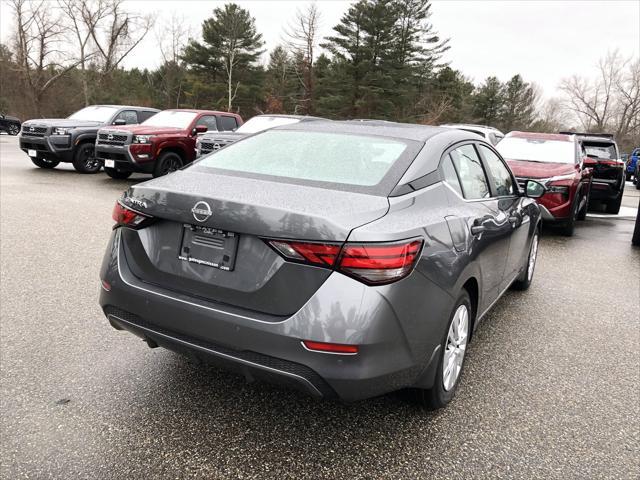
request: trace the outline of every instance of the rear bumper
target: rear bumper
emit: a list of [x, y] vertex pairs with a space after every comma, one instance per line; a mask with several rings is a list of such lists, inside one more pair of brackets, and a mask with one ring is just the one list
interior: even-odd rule
[[38, 158], [41, 158], [63, 162], [73, 162], [73, 147], [72, 140], [70, 135], [52, 136], [37, 137], [25, 136], [20, 134], [19, 139], [19, 143], [21, 150], [28, 154], [28, 150], [36, 150]]
[[[317, 397], [336, 397], [346, 401], [354, 401], [375, 396], [416, 384], [426, 388], [432, 385], [433, 369], [448, 316], [442, 318], [436, 310], [423, 322], [417, 322], [414, 314], [407, 321], [398, 315], [387, 294], [388, 287], [371, 288], [338, 273], [332, 274], [302, 308], [292, 316], [266, 320], [258, 314], [186, 296], [142, 282], [128, 270], [117, 230], [103, 265], [102, 278], [110, 284], [110, 290], [101, 289], [100, 305], [113, 326], [126, 330], [159, 345], [242, 373], [248, 378], [259, 378], [293, 387]], [[354, 355], [329, 354], [305, 350], [302, 340], [359, 345], [359, 352]], [[446, 296], [442, 291], [431, 291], [424, 276], [416, 272], [400, 282], [421, 282], [425, 292], [424, 299], [416, 300], [416, 306], [428, 313], [427, 303], [433, 303], [431, 295]]]

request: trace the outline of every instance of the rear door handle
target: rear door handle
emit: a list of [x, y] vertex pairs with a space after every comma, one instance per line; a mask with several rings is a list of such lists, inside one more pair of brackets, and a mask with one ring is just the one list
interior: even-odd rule
[[516, 215], [511, 215], [508, 219], [510, 223], [515, 224], [519, 222], [520, 221], [520, 217]]
[[481, 225], [472, 225], [470, 229], [471, 233], [475, 236], [479, 235], [486, 230], [485, 226]]

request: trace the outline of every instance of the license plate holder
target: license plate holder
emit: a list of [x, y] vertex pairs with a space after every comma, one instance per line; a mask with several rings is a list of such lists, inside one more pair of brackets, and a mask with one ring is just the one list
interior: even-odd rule
[[235, 233], [209, 227], [196, 225], [184, 224], [183, 231], [182, 240], [178, 257], [181, 260], [226, 271], [233, 271], [235, 264], [239, 236]]
[[33, 158], [37, 158], [37, 151], [34, 149], [28, 149], [27, 154], [28, 152], [28, 156]]
[[116, 161], [107, 159], [105, 160], [104, 161], [104, 166], [107, 168], [115, 168], [115, 162]]

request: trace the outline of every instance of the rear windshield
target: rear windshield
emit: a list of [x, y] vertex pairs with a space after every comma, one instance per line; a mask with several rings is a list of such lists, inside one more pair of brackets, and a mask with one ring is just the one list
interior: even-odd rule
[[300, 120], [295, 118], [281, 117], [270, 117], [267, 116], [263, 117], [253, 117], [237, 129], [237, 132], [242, 133], [254, 133], [279, 126], [298, 123]]
[[612, 160], [617, 158], [617, 154], [616, 149], [614, 144], [590, 143], [584, 142], [583, 145], [586, 155], [592, 158], [607, 159]]
[[337, 189], [388, 194], [418, 151], [418, 143], [383, 137], [336, 133], [278, 130], [269, 130], [235, 143], [203, 158], [195, 164], [196, 168], [214, 169], [222, 173], [226, 171], [244, 174], [251, 177], [275, 177], [292, 183], [331, 186]]
[[505, 137], [495, 147], [505, 159], [539, 162], [560, 163], [564, 163], [571, 164], [575, 163], [576, 153], [575, 143], [571, 141], [553, 140], [538, 138]]

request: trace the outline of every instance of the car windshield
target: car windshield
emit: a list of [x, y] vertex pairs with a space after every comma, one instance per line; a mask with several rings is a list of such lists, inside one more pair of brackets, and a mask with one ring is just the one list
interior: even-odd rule
[[575, 162], [575, 147], [573, 141], [555, 140], [540, 138], [505, 137], [495, 147], [504, 158], [514, 160], [555, 163], [562, 163], [571, 164]]
[[168, 110], [157, 113], [142, 123], [141, 125], [147, 126], [168, 127], [187, 129], [197, 115], [195, 112], [175, 111]]
[[361, 135], [318, 132], [270, 130], [231, 145], [204, 158], [195, 165], [206, 167], [258, 175], [282, 177], [286, 179], [332, 183], [356, 186], [373, 186], [379, 184], [407, 148], [408, 144], [401, 140]]
[[75, 120], [89, 121], [106, 122], [111, 119], [118, 109], [117, 107], [99, 106], [90, 106], [82, 109], [74, 113], [67, 118]]
[[300, 121], [299, 119], [283, 117], [257, 116], [259, 117], [253, 117], [237, 129], [237, 132], [246, 134], [255, 133], [275, 127], [280, 126], [297, 123]]
[[594, 144], [584, 143], [584, 148], [586, 155], [592, 158], [607, 159], [617, 159], [616, 149], [614, 144]]

